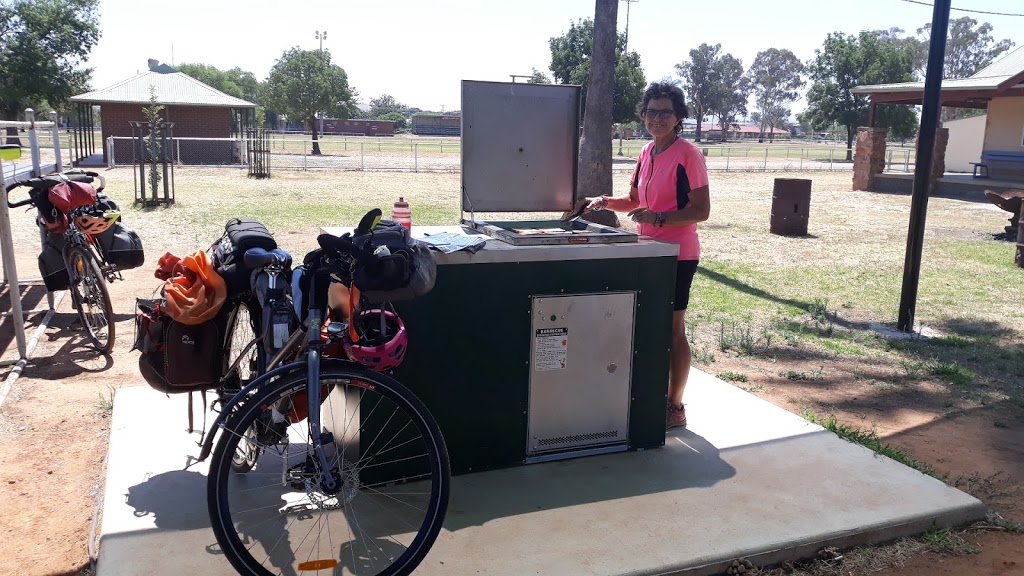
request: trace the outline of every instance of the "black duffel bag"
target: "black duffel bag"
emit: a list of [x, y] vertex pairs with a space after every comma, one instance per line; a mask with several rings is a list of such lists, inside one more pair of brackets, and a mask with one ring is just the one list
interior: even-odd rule
[[436, 277], [436, 262], [427, 245], [411, 237], [408, 230], [401, 224], [388, 220], [380, 220], [371, 231], [364, 231], [362, 222], [351, 238], [353, 244], [369, 252], [374, 252], [384, 246], [389, 254], [380, 256], [376, 261], [356, 266], [353, 273], [353, 282], [370, 302], [409, 300], [427, 293], [433, 288]]
[[120, 270], [134, 269], [143, 265], [145, 261], [144, 251], [141, 239], [138, 233], [118, 221], [103, 232], [95, 236], [98, 242], [107, 262], [116, 266]]

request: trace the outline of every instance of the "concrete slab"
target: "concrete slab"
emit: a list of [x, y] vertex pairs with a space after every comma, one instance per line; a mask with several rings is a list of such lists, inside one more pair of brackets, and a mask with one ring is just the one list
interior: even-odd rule
[[[687, 391], [689, 429], [670, 432], [664, 448], [532, 465], [455, 477], [444, 530], [416, 574], [434, 575], [471, 574], [585, 574], [589, 575], [706, 574], [721, 572], [731, 560], [743, 555], [760, 565], [809, 556], [825, 545], [842, 547], [884, 541], [924, 531], [931, 525], [954, 526], [985, 517], [983, 503], [934, 479], [842, 439], [786, 411], [695, 369]], [[194, 574], [231, 576], [234, 572], [219, 551], [208, 522], [205, 501], [205, 467], [199, 464], [185, 471], [190, 456], [198, 454], [198, 434], [186, 434], [186, 400], [180, 396], [170, 398], [143, 387], [119, 389], [115, 400], [97, 576]]]

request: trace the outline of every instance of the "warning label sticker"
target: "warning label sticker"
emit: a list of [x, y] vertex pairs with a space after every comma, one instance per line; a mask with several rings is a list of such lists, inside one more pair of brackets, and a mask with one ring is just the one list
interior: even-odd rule
[[566, 368], [568, 333], [568, 327], [546, 328], [535, 330], [534, 369], [540, 371], [562, 370]]

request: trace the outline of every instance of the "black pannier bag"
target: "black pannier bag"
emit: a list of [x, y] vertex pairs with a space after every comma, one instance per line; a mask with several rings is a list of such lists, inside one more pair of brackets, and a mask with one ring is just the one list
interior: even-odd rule
[[221, 369], [221, 351], [222, 345], [217, 317], [200, 324], [188, 325], [174, 321], [170, 322], [166, 331], [164, 352], [165, 364], [165, 378], [171, 386], [191, 388], [208, 388], [215, 387], [219, 381]]
[[125, 226], [119, 220], [96, 237], [108, 263], [116, 265], [119, 270], [127, 270], [142, 266], [145, 261], [144, 251], [141, 239], [137, 232]]
[[214, 246], [213, 255], [215, 270], [226, 282], [229, 297], [238, 295], [249, 290], [252, 270], [244, 266], [243, 259], [245, 251], [251, 248], [258, 247], [269, 251], [278, 247], [276, 241], [273, 236], [263, 224], [254, 220], [244, 220], [236, 218], [228, 221], [225, 227], [225, 233]]
[[69, 288], [69, 277], [63, 255], [63, 250], [65, 243], [65, 237], [61, 234], [47, 233], [38, 258], [38, 264], [46, 289], [51, 292], [59, 290], [65, 290]]
[[165, 393], [180, 393], [211, 389], [218, 386], [222, 367], [222, 344], [221, 335], [222, 315], [198, 325], [186, 325], [173, 320], [164, 312], [162, 299], [153, 300], [137, 299], [135, 350], [140, 350], [139, 367], [140, 373], [151, 387]]
[[390, 254], [382, 257], [374, 264], [357, 266], [353, 275], [353, 282], [360, 290], [362, 295], [372, 302], [409, 300], [427, 293], [433, 288], [436, 277], [436, 262], [427, 245], [411, 237], [407, 229], [400, 224], [389, 220], [381, 220], [374, 228], [372, 234], [357, 234], [352, 237], [353, 244], [362, 247], [368, 245], [374, 250], [384, 245]]

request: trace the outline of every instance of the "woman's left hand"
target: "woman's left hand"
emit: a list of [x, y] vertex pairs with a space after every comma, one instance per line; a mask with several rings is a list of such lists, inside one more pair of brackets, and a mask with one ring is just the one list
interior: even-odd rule
[[641, 207], [630, 211], [627, 215], [633, 222], [644, 224], [654, 224], [656, 221], [656, 213], [647, 208]]

